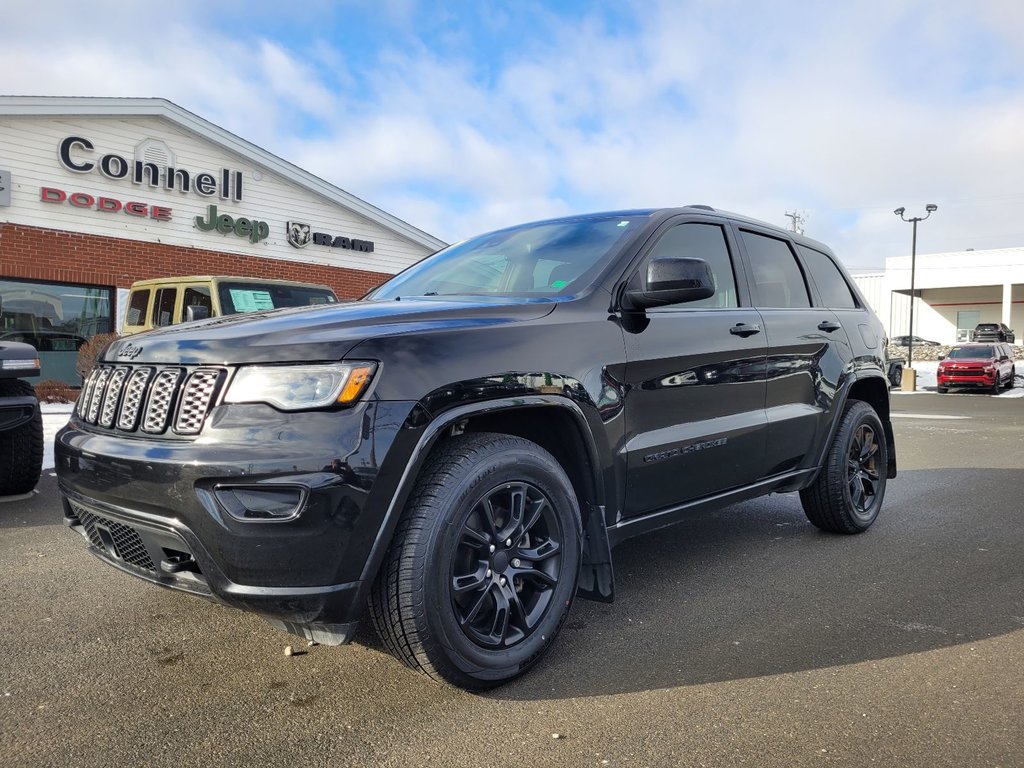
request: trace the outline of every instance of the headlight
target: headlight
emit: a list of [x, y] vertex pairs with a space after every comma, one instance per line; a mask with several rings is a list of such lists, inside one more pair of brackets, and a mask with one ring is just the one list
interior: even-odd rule
[[266, 403], [283, 410], [304, 410], [324, 407], [337, 404], [343, 405], [353, 403], [365, 390], [371, 379], [376, 366], [371, 362], [321, 365], [247, 366], [238, 369], [224, 398], [227, 403]]

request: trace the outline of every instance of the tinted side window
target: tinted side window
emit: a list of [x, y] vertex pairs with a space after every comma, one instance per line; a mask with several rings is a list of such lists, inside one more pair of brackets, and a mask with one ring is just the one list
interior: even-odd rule
[[713, 224], [685, 223], [676, 226], [667, 231], [653, 247], [644, 266], [650, 260], [660, 258], [700, 258], [708, 263], [715, 281], [715, 294], [709, 298], [677, 305], [684, 308], [713, 307], [717, 308], [738, 306], [734, 273], [724, 232], [721, 226]]
[[825, 254], [813, 249], [797, 245], [798, 250], [806, 265], [824, 306], [828, 308], [844, 309], [857, 307], [856, 300], [841, 272], [834, 262]]
[[163, 288], [157, 290], [153, 308], [152, 322], [154, 326], [164, 326], [173, 323], [173, 314], [176, 297], [177, 288]]
[[126, 325], [143, 325], [150, 295], [150, 289], [145, 289], [136, 291], [131, 294], [129, 305], [126, 314], [125, 321]]
[[746, 231], [740, 231], [750, 260], [756, 296], [755, 306], [789, 308], [810, 307], [809, 296], [803, 274], [794, 254], [786, 241]]

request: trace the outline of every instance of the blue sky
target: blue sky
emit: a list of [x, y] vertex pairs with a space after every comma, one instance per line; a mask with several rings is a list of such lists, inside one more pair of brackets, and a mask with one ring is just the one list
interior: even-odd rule
[[0, 35], [0, 94], [163, 96], [449, 242], [519, 221], [591, 210], [705, 203], [786, 226], [786, 211], [804, 212], [806, 233], [830, 244], [851, 268], [881, 268], [884, 258], [909, 252], [910, 228], [891, 214], [900, 205], [912, 216], [933, 201], [940, 209], [918, 232], [921, 252], [1024, 246], [1024, 3], [1004, 1], [758, 2], [420, 2], [409, 0], [274, 3], [167, 1], [154, 10], [122, 3], [7, 0]]

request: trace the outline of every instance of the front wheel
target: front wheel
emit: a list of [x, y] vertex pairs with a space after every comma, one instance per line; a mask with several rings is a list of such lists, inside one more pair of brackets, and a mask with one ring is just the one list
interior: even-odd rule
[[521, 438], [489, 433], [471, 433], [450, 439], [428, 461], [404, 512], [370, 597], [370, 616], [387, 650], [408, 666], [434, 678], [468, 690], [484, 690], [518, 677], [538, 660], [558, 634], [575, 594], [580, 562], [581, 526], [577, 501], [569, 479], [557, 461], [540, 446]]
[[848, 534], [860, 533], [868, 529], [876, 519], [883, 501], [886, 484], [888, 462], [887, 447], [883, 426], [875, 410], [867, 402], [852, 400], [846, 404], [836, 433], [823, 466], [813, 484], [799, 493], [806, 516], [813, 525], [825, 531]]
[[1002, 382], [1000, 376], [997, 371], [990, 392], [994, 395], [998, 395], [1002, 387]]

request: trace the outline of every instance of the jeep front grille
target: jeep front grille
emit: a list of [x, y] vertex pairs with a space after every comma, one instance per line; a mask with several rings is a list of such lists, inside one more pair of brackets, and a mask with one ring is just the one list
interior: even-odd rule
[[161, 367], [124, 365], [96, 366], [83, 387], [75, 412], [89, 424], [125, 432], [143, 432], [154, 435], [170, 432], [179, 435], [190, 436], [198, 434], [226, 376], [226, 369], [206, 367], [192, 369], [176, 366]]

